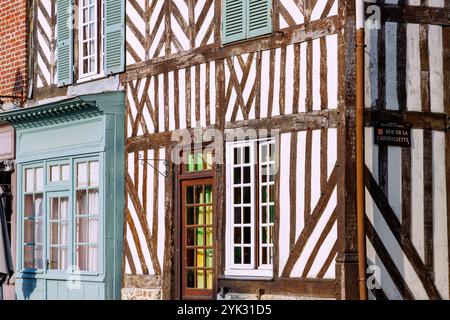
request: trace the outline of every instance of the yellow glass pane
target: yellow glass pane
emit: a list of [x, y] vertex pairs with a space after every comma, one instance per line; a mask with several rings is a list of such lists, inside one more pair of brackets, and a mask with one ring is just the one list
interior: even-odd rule
[[204, 222], [205, 208], [202, 206], [198, 207], [196, 207], [197, 215], [197, 219], [196, 223], [199, 224], [204, 224]]
[[204, 289], [205, 287], [205, 280], [204, 278], [205, 274], [204, 270], [198, 270], [196, 271], [197, 275], [197, 286], [195, 286], [199, 289]]
[[212, 222], [213, 210], [212, 206], [207, 206], [206, 209], [206, 224], [208, 225], [212, 225]]
[[204, 262], [205, 258], [204, 253], [204, 249], [197, 249], [196, 252], [196, 267], [204, 267]]
[[212, 246], [213, 244], [213, 234], [212, 229], [213, 228], [210, 227], [206, 228], [206, 246]]
[[213, 283], [213, 274], [212, 270], [207, 270], [206, 273], [207, 271], [206, 280], [206, 288], [208, 289], [212, 289]]
[[212, 185], [205, 185], [205, 203], [212, 203], [212, 193], [213, 195], [212, 189]]

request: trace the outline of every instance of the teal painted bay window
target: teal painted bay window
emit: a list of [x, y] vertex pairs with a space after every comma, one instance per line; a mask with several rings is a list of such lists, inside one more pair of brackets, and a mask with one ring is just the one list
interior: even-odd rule
[[65, 101], [52, 105], [25, 109], [0, 115], [1, 119], [8, 121], [16, 128], [17, 144], [17, 210], [18, 214], [17, 237], [16, 295], [18, 299], [119, 299], [121, 284], [121, 258], [123, 230], [124, 182], [124, 140], [123, 123], [124, 97], [121, 92], [93, 95]]

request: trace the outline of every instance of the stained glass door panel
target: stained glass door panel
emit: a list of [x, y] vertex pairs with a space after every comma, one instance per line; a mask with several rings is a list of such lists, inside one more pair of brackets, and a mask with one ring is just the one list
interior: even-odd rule
[[212, 179], [203, 179], [201, 180], [184, 181], [182, 184], [182, 203], [181, 207], [182, 223], [182, 293], [184, 299], [205, 298], [212, 298], [213, 294], [214, 268], [213, 224], [213, 183]]

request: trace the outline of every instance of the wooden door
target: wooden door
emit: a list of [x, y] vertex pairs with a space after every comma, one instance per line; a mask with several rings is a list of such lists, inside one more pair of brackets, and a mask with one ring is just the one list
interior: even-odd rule
[[213, 178], [208, 178], [183, 181], [181, 185], [181, 269], [181, 291], [182, 299], [213, 299], [214, 275], [214, 262], [213, 227]]

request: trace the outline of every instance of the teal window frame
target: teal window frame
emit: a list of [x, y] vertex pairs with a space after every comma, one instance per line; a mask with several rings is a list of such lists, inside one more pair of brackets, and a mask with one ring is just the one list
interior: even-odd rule
[[[28, 274], [39, 274], [50, 279], [59, 279], [64, 280], [75, 271], [83, 277], [88, 276], [90, 277], [95, 276], [103, 278], [105, 273], [104, 249], [104, 214], [104, 152], [60, 158], [55, 158], [19, 164], [18, 167], [18, 197], [20, 200], [17, 205], [18, 217], [20, 223], [17, 237], [19, 241], [18, 246], [19, 253], [17, 263], [19, 273]], [[99, 177], [98, 186], [99, 193], [98, 214], [98, 269], [95, 271], [83, 271], [72, 268], [67, 273], [67, 270], [51, 270], [47, 263], [49, 256], [50, 229], [49, 225], [50, 221], [50, 204], [49, 197], [54, 196], [67, 195], [69, 199], [69, 205], [68, 220], [69, 224], [68, 235], [69, 238], [68, 243], [69, 250], [68, 255], [68, 267], [75, 266], [76, 252], [75, 248], [76, 240], [76, 211], [76, 167], [77, 163], [85, 162], [98, 161], [99, 166], [98, 173]], [[36, 193], [42, 193], [44, 213], [43, 214], [43, 224], [44, 228], [43, 233], [43, 268], [25, 268], [24, 264], [25, 260], [24, 254], [25, 238], [25, 220], [29, 220], [25, 217], [25, 196]], [[29, 192], [25, 191], [25, 175], [27, 169], [43, 168], [43, 190], [38, 192]], [[70, 164], [70, 180], [66, 181], [50, 182], [50, 165]]]

